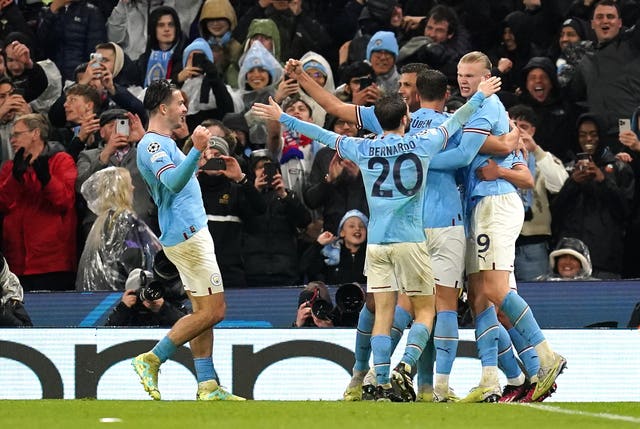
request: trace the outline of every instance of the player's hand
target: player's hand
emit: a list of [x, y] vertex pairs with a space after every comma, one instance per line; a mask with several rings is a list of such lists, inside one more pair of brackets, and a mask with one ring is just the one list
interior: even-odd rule
[[492, 76], [488, 78], [481, 81], [478, 87], [478, 91], [483, 93], [486, 98], [496, 93], [500, 90], [501, 86], [501, 78], [496, 76]]
[[211, 132], [205, 127], [198, 125], [195, 129], [191, 136], [192, 141], [195, 148], [201, 152], [204, 152], [208, 147], [208, 143], [211, 136]]
[[489, 158], [486, 165], [476, 169], [476, 174], [478, 178], [484, 181], [491, 181], [495, 180], [500, 177], [501, 177], [500, 172], [500, 168], [497, 164], [493, 159]]
[[285, 74], [289, 75], [291, 78], [295, 78], [295, 79], [304, 72], [302, 68], [301, 63], [299, 60], [293, 59], [289, 59], [285, 65]]
[[251, 109], [253, 113], [257, 116], [267, 120], [272, 120], [279, 121], [282, 111], [280, 107], [274, 100], [272, 97], [269, 97], [269, 104], [254, 103]]

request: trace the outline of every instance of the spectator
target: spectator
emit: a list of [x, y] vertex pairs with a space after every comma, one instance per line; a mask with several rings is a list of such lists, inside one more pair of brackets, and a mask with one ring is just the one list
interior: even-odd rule
[[[2, 26], [0, 28], [0, 40], [4, 40], [10, 33], [18, 32], [23, 34], [32, 40], [35, 40], [35, 36], [27, 23], [23, 14], [16, 2], [12, 0], [5, 0], [0, 3], [0, 22], [2, 22]], [[39, 55], [35, 55], [36, 58], [39, 58]]]
[[16, 327], [33, 326], [32, 322], [23, 304], [23, 289], [16, 275], [11, 272], [4, 256], [0, 252], [0, 327]]
[[[246, 287], [245, 269], [242, 254], [242, 223], [252, 215], [263, 215], [266, 210], [266, 204], [253, 182], [249, 181], [243, 173], [237, 161], [230, 154], [229, 144], [221, 137], [214, 136], [209, 139], [209, 154], [203, 154], [201, 169], [198, 175], [198, 179], [202, 192], [203, 201], [208, 220], [208, 227], [214, 242], [220, 244], [216, 249], [216, 257], [224, 283], [226, 287]], [[205, 159], [214, 158], [220, 159], [221, 155], [225, 157], [225, 169], [221, 170], [210, 169], [210, 163], [205, 163]]]
[[595, 49], [594, 43], [591, 39], [589, 30], [586, 22], [578, 18], [568, 18], [562, 23], [557, 45], [553, 46], [550, 50], [549, 58], [555, 59], [556, 70], [559, 84], [563, 89], [570, 83], [581, 60], [587, 54], [591, 55]]
[[241, 157], [246, 162], [248, 161], [252, 151], [256, 149], [250, 141], [249, 138], [249, 127], [243, 114], [239, 113], [227, 113], [222, 120], [224, 126], [226, 126], [231, 132], [235, 140], [234, 154]]
[[324, 54], [330, 45], [331, 37], [320, 23], [304, 10], [302, 0], [259, 0], [257, 4], [241, 17], [234, 32], [234, 39], [241, 41], [249, 39], [249, 28], [254, 19], [269, 19], [273, 21], [278, 29], [282, 56], [277, 58], [281, 60], [292, 58], [301, 58], [308, 50]]
[[98, 171], [89, 177], [81, 186], [81, 192], [90, 209], [97, 217], [90, 231], [80, 260], [76, 282], [76, 290], [81, 291], [110, 290], [124, 290], [128, 275], [135, 267], [151, 271], [155, 255], [162, 247], [156, 236], [136, 214], [133, 208], [133, 186], [131, 176], [128, 170], [120, 167], [108, 167]]
[[[157, 214], [157, 208], [137, 167], [136, 159], [137, 153], [137, 144], [145, 132], [140, 119], [131, 113], [121, 109], [111, 109], [102, 113], [99, 120], [100, 128], [100, 140], [97, 147], [80, 151], [77, 162], [78, 176], [76, 183], [76, 190], [79, 194], [84, 183], [95, 173], [109, 167], [122, 167], [128, 170], [133, 184], [133, 211], [155, 234], [160, 235]], [[94, 213], [87, 211], [80, 220], [81, 242], [84, 242], [95, 219]], [[119, 122], [126, 123], [126, 128], [120, 128]]]
[[509, 116], [520, 130], [520, 138], [529, 154], [528, 160], [529, 168], [534, 178], [534, 190], [520, 190], [525, 204], [525, 220], [520, 234], [516, 242], [514, 273], [517, 281], [531, 281], [548, 271], [548, 256], [551, 237], [551, 214], [549, 206], [549, 195], [554, 195], [558, 193], [567, 179], [568, 175], [561, 161], [551, 153], [541, 148], [535, 139], [539, 122], [532, 108], [524, 105], [517, 105], [509, 109]]
[[536, 127], [536, 141], [544, 151], [548, 151], [565, 162], [571, 161], [570, 143], [573, 133], [567, 123], [575, 123], [573, 108], [564, 98], [558, 83], [555, 69], [550, 59], [546, 57], [532, 57], [522, 69], [525, 84], [520, 97], [522, 103], [531, 107], [537, 116], [540, 126]]
[[206, 0], [202, 8], [199, 19], [199, 28], [201, 37], [205, 39], [209, 44], [213, 52], [214, 62], [219, 75], [224, 79], [225, 83], [234, 87], [237, 85], [237, 74], [238, 70], [237, 65], [243, 50], [242, 45], [232, 37], [232, 33], [237, 26], [237, 16], [235, 11], [229, 0]]
[[376, 76], [376, 81], [378, 85], [384, 93], [391, 94], [396, 93], [398, 89], [399, 74], [396, 68], [396, 59], [398, 55], [398, 44], [394, 34], [388, 31], [379, 31], [372, 36], [367, 45], [366, 56], [367, 60], [369, 61]]
[[423, 35], [414, 37], [401, 47], [397, 62], [401, 65], [416, 62], [421, 62], [441, 71], [445, 74], [450, 82], [456, 82], [458, 60], [466, 53], [472, 50], [468, 32], [461, 24], [455, 11], [450, 7], [443, 5], [437, 5], [432, 8], [426, 21]]
[[37, 33], [39, 44], [57, 66], [65, 80], [73, 80], [75, 67], [86, 60], [96, 45], [107, 41], [106, 22], [99, 9], [87, 0], [53, 0], [49, 6], [43, 10]]
[[95, 48], [95, 53], [100, 54], [101, 58], [100, 65], [111, 73], [114, 84], [122, 86], [126, 88], [135, 84], [136, 80], [135, 72], [136, 73], [134, 64], [129, 57], [125, 54], [123, 49], [117, 43], [111, 42], [97, 44]]
[[342, 84], [336, 89], [335, 94], [341, 101], [358, 105], [367, 106], [371, 106], [380, 98], [381, 94], [380, 88], [375, 84], [376, 80], [375, 74], [370, 64], [366, 61], [357, 61], [344, 66], [341, 71], [341, 76]]
[[[112, 54], [118, 50], [111, 51], [111, 55], [105, 53], [110, 51], [106, 48], [97, 53], [101, 55], [106, 54], [102, 58], [93, 56], [89, 62], [80, 64], [76, 69], [75, 76], [76, 83], [92, 87], [97, 91], [99, 98], [95, 108], [97, 114], [109, 109], [119, 108], [127, 110], [139, 116], [145, 125], [148, 120], [147, 113], [143, 106], [141, 101], [137, 98], [123, 86], [115, 82], [113, 73], [117, 71], [120, 61]], [[53, 125], [59, 127], [65, 126], [65, 115], [66, 91], [59, 95], [49, 110], [49, 117]], [[104, 45], [111, 46], [109, 43]]]
[[178, 76], [182, 69], [182, 57], [184, 48], [186, 44], [186, 38], [180, 30], [180, 21], [176, 10], [167, 6], [160, 6], [152, 11], [148, 20], [146, 50], [135, 60], [136, 74], [136, 84], [146, 88], [151, 82], [161, 79], [169, 79], [180, 85], [187, 78], [184, 74], [181, 81]]
[[311, 222], [311, 217], [297, 195], [292, 191], [285, 188], [280, 172], [276, 171], [272, 179], [265, 174], [265, 164], [274, 162], [268, 157], [262, 156], [253, 158], [250, 170], [254, 179], [254, 185], [262, 194], [268, 207], [264, 214], [252, 216], [244, 223], [243, 240], [243, 256], [245, 264], [245, 273], [248, 286], [260, 286], [295, 285], [301, 283], [301, 278], [296, 241], [299, 228], [304, 228]]
[[105, 326], [125, 326], [134, 327], [139, 326], [170, 327], [189, 312], [181, 303], [179, 298], [184, 298], [184, 292], [175, 297], [175, 287], [170, 287], [170, 283], [148, 271], [144, 271], [137, 268], [130, 273], [127, 279], [125, 289], [120, 302], [113, 310], [108, 317]]
[[346, 212], [336, 230], [338, 235], [334, 236], [330, 231], [326, 230], [318, 236], [316, 242], [306, 250], [300, 261], [308, 279], [321, 280], [328, 284], [334, 285], [353, 282], [366, 284], [366, 276], [364, 275], [367, 233], [368, 217], [357, 209]]
[[168, 7], [177, 10], [177, 18], [174, 22], [178, 33], [189, 34], [190, 27], [197, 14], [202, 0], [120, 0], [108, 17], [107, 26], [108, 39], [122, 46], [128, 56], [133, 60], [137, 60], [146, 50], [145, 45], [150, 36], [155, 33], [155, 26], [149, 27], [151, 21], [158, 18], [154, 14], [155, 10], [162, 7]]
[[185, 48], [183, 54], [183, 68], [177, 79], [183, 82], [182, 89], [186, 94], [189, 101], [186, 119], [189, 129], [193, 129], [205, 119], [222, 119], [226, 113], [234, 112], [233, 101], [221, 76], [215, 67], [213, 53], [208, 43], [203, 38], [198, 38]]
[[598, 280], [591, 276], [592, 270], [591, 261], [588, 247], [580, 239], [564, 237], [560, 240], [553, 251], [549, 255], [549, 262], [550, 269], [548, 273], [537, 278], [536, 280], [545, 281], [589, 280]]
[[[333, 73], [329, 64], [323, 56], [312, 51], [305, 53], [300, 60], [303, 70], [316, 81], [319, 85], [329, 92], [334, 93], [335, 87]], [[313, 122], [320, 126], [325, 124], [326, 111], [311, 97], [303, 90], [299, 90], [301, 98], [311, 107]]]
[[[87, 148], [96, 148], [99, 141], [99, 136], [98, 132], [100, 127], [98, 116], [100, 112], [101, 101], [100, 96], [97, 90], [91, 86], [82, 84], [76, 84], [67, 88], [63, 96], [56, 103], [62, 102], [65, 113], [67, 127], [57, 129], [58, 139], [64, 146], [66, 151], [76, 160], [80, 152]], [[49, 113], [49, 117], [56, 117], [56, 113], [57, 109], [52, 108]]]
[[239, 93], [243, 99], [245, 117], [249, 126], [249, 140], [253, 143], [262, 147], [267, 143], [267, 127], [265, 122], [255, 117], [250, 111], [250, 107], [256, 102], [267, 102], [269, 97], [275, 94], [276, 88], [283, 75], [283, 68], [264, 46], [259, 41], [255, 41], [248, 50], [243, 60], [239, 75], [238, 81]]
[[75, 163], [59, 144], [49, 141], [49, 125], [45, 116], [38, 114], [29, 114], [17, 117], [11, 137], [11, 144], [16, 156], [13, 160], [4, 163], [0, 169], [0, 213], [4, 214], [2, 246], [9, 265], [20, 281], [25, 290], [73, 290], [77, 258], [76, 251], [76, 219], [74, 186], [77, 175]]
[[[350, 210], [355, 209], [367, 215], [369, 211], [361, 173], [357, 165], [350, 161], [339, 157], [334, 149], [323, 147], [315, 156], [307, 185], [304, 190], [304, 200], [309, 208], [321, 210], [324, 231], [337, 231], [342, 215]], [[339, 134], [353, 137], [357, 135], [357, 128], [355, 124], [329, 115], [326, 128]]]
[[23, 96], [16, 92], [13, 84], [9, 78], [2, 76], [0, 78], [0, 165], [6, 161], [13, 159], [14, 153], [10, 141], [10, 137], [13, 126], [13, 120], [19, 116], [31, 113], [31, 109], [23, 97]]
[[45, 90], [48, 84], [47, 76], [41, 66], [33, 61], [31, 54], [31, 49], [25, 44], [26, 40], [18, 33], [12, 33], [5, 40], [5, 48], [7, 73], [13, 82], [14, 86], [19, 89], [27, 102], [30, 102], [38, 98]]
[[603, 141], [604, 130], [601, 124], [599, 116], [592, 114], [583, 114], [578, 119], [578, 144], [585, 158], [575, 161], [569, 177], [551, 205], [553, 233], [554, 237], [572, 237], [581, 239], [591, 251], [594, 276], [603, 279], [611, 279], [620, 278], [622, 270], [624, 236], [634, 190], [634, 181], [632, 169], [622, 161], [617, 160]]
[[[600, 0], [595, 6], [591, 22], [591, 26], [595, 33], [597, 42], [595, 55], [586, 56], [580, 63], [571, 83], [571, 91], [576, 101], [586, 101], [589, 111], [600, 116], [603, 122], [602, 139], [616, 153], [622, 148], [618, 140], [618, 119], [628, 117], [640, 104], [640, 76], [637, 72], [640, 68], [640, 25], [636, 25], [628, 30], [622, 31], [622, 22], [618, 3], [613, 0]], [[599, 265], [594, 261], [594, 266]], [[587, 243], [592, 250], [591, 244]]]

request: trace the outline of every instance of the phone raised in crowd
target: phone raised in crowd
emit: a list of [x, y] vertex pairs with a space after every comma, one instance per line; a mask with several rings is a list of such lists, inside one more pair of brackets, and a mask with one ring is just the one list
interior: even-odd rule
[[197, 67], [202, 69], [204, 66], [206, 61], [206, 57], [204, 53], [201, 53], [197, 52], [193, 54], [192, 61], [192, 66]]
[[123, 119], [121, 118], [116, 120], [116, 133], [120, 135], [129, 136], [130, 132], [129, 119]]
[[226, 164], [224, 159], [219, 157], [215, 157], [210, 159], [206, 162], [202, 168], [202, 170], [226, 170]]
[[576, 154], [577, 160], [581, 160], [590, 161], [592, 157], [590, 156], [592, 155], [587, 152], [581, 152]]
[[367, 76], [357, 79], [360, 85], [360, 91], [361, 91], [368, 87], [372, 85], [374, 81], [371, 77]]
[[631, 120], [629, 119], [620, 119], [618, 120], [619, 126], [619, 133], [625, 132], [627, 131], [631, 131]]
[[264, 175], [265, 173], [267, 183], [269, 184], [274, 181], [274, 177], [278, 172], [278, 165], [272, 162], [266, 162], [264, 165]]

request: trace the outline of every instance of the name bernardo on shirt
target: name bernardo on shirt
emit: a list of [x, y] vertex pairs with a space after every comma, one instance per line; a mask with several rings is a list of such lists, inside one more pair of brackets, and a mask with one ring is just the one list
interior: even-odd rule
[[409, 152], [416, 148], [416, 143], [413, 141], [406, 142], [399, 142], [393, 146], [371, 147], [369, 149], [369, 156], [384, 156], [382, 157], [398, 155], [397, 154]]

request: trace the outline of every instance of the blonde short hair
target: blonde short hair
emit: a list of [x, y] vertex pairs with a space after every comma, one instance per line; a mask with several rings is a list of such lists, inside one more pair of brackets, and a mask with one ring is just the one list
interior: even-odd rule
[[467, 64], [474, 63], [482, 63], [485, 68], [490, 72], [492, 68], [492, 64], [488, 56], [483, 53], [479, 51], [473, 51], [466, 54], [460, 59], [459, 63], [463, 63]]

